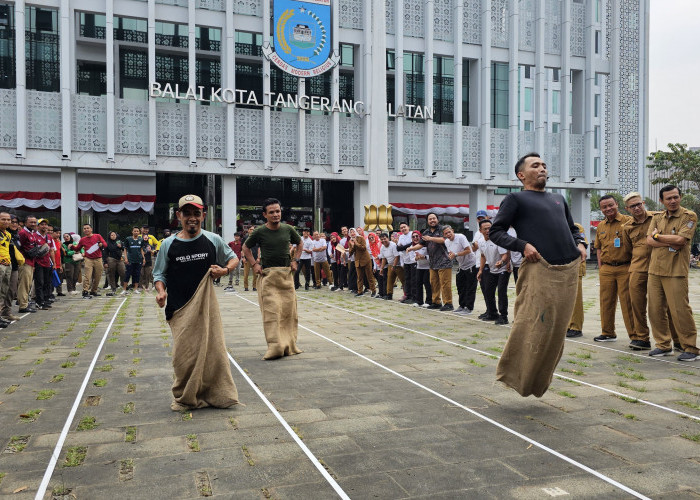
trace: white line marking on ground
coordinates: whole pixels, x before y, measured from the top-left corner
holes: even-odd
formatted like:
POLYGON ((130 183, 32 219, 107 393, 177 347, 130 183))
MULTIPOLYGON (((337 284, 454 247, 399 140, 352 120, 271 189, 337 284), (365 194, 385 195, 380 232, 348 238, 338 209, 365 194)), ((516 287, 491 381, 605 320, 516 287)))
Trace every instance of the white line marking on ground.
MULTIPOLYGON (((231 362, 241 375, 274 415, 288 433, 294 440, 313 464, 335 491, 342 499, 350 500, 350 498, 323 466, 311 451, 293 430, 286 421, 271 403, 229 353, 227 354, 231 362)), ((258 304, 240 296, 237 297, 258 307, 258 304)))
POLYGON ((41 500, 47 488, 55 467, 64 443, 86 387, 102 348, 106 340, 108 334, 121 308, 126 301, 124 298, 116 310, 106 330, 92 360, 79 391, 54 449, 49 463, 35 497, 35 500, 41 500))
MULTIPOLYGON (((546 446, 478 412, 465 406, 434 390, 415 381, 376 361, 353 350, 352 349, 309 328, 299 324, 299 327, 333 344, 406 381, 442 399, 455 406, 460 408, 485 421, 533 445, 548 453, 549 453, 594 476, 640 499, 650 500, 649 498, 638 492, 593 469, 546 446)), ((256 303, 242 297, 238 297, 256 306, 256 303)), ((242 370, 239 367, 239 371, 243 374, 242 370)))
MULTIPOLYGON (((370 320, 382 323, 397 328, 430 338, 441 341, 491 357, 501 358, 499 356, 465 345, 402 326, 361 313, 330 304, 315 299, 307 298, 303 299, 357 315, 370 320)), ((554 372, 557 377, 601 390, 615 395, 632 399, 644 404, 688 418, 698 421, 700 421, 700 417, 692 415, 639 398, 638 397, 589 383, 579 379, 576 379, 554 372)))

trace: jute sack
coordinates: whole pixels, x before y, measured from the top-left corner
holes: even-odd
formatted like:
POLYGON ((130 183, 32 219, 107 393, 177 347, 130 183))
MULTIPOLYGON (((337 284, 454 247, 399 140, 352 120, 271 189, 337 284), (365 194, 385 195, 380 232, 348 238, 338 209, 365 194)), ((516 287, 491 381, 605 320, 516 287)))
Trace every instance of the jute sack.
POLYGON ((497 367, 497 380, 516 390, 522 396, 534 395, 539 398, 546 392, 552 380, 553 373, 563 353, 566 331, 570 321, 576 298, 580 259, 564 265, 551 265, 541 258, 537 263, 523 261, 518 276, 514 314, 514 320, 506 346, 497 367))
POLYGON ((288 267, 271 267, 263 269, 263 274, 258 279, 258 298, 262 316, 264 332, 268 347, 263 359, 268 360, 304 352, 296 346, 298 330, 297 302, 292 269, 288 267))
POLYGON ((201 281, 193 297, 181 308, 176 311, 169 322, 173 337, 173 350, 172 355, 175 378, 172 390, 175 399, 171 405, 172 410, 195 409, 209 406, 225 408, 238 404, 237 389, 232 377, 224 339, 222 323, 218 304, 209 271, 201 281))

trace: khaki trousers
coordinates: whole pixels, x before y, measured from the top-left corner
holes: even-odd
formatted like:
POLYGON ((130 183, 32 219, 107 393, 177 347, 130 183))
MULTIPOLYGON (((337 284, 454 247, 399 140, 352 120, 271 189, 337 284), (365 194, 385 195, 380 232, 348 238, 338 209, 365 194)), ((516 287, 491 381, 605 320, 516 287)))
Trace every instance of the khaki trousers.
POLYGON ((628 334, 631 340, 637 340, 634 333, 631 305, 629 294, 629 265, 615 266, 611 266, 602 264, 599 271, 600 291, 600 310, 602 334, 611 337, 616 337, 615 328, 615 316, 618 298, 620 302, 624 323, 628 334))
POLYGON ((655 342, 657 348, 666 350, 671 348, 672 335, 669 323, 669 315, 678 336, 678 340, 684 351, 698 354, 697 342, 697 330, 688 298, 688 277, 665 277, 650 274, 648 277, 649 317, 655 342))
POLYGON ((34 267, 26 264, 19 266, 19 275, 18 290, 17 294, 19 303, 19 308, 24 309, 28 307, 29 295, 33 281, 34 267))
POLYGON ((402 283, 403 281, 399 275, 399 269, 403 274, 403 268, 398 266, 387 266, 387 270, 386 291, 385 291, 387 295, 392 295, 395 285, 397 278, 401 279, 402 283))
MULTIPOLYGON (((248 290, 249 274, 250 274, 252 270, 253 265, 252 267, 247 261, 244 264, 244 288, 248 290)), ((258 276, 257 274, 253 272, 252 284, 253 288, 257 288, 257 282, 258 276)))
POLYGON ((372 271, 372 266, 371 262, 363 266, 356 266, 357 282, 357 293, 362 294, 364 290, 364 280, 366 276, 366 278, 372 293, 376 293, 376 283, 374 275, 372 271))
POLYGON ((579 274, 578 278, 577 293, 573 311, 571 319, 568 328, 569 330, 573 330, 582 331, 583 324, 584 318, 584 314, 582 292, 582 276, 579 274))
POLYGON ((333 283, 333 275, 330 269, 329 265, 327 261, 321 262, 315 262, 314 264, 315 280, 315 284, 317 287, 321 286, 321 270, 324 271, 329 282, 329 283, 333 283))
POLYGON ((85 265, 83 272, 83 293, 92 292, 96 294, 102 274, 103 268, 103 262, 101 258, 94 259, 86 258, 84 259, 85 265))
POLYGON ((432 290, 432 304, 440 305, 442 296, 442 305, 452 304, 452 289, 451 284, 452 268, 448 268, 446 269, 437 269, 439 270, 430 269, 430 282, 432 290))
POLYGON ((647 322, 647 288, 648 276, 646 272, 636 272, 629 272, 629 292, 632 311, 634 336, 633 340, 649 341, 649 328, 647 322))

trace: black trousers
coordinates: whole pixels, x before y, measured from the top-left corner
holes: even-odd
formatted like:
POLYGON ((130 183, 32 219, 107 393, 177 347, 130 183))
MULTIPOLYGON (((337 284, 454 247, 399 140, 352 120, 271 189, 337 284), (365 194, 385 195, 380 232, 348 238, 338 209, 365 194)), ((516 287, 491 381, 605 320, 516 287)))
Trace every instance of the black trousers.
POLYGON ((295 286, 297 289, 300 285, 299 275, 303 267, 304 271, 303 270, 306 285, 312 284, 310 281, 310 272, 312 268, 311 263, 311 259, 300 259, 297 268, 294 278, 295 286))
POLYGON ((514 280, 514 283, 518 284, 517 283, 518 276, 519 266, 517 267, 513 267, 513 271, 512 272, 514 280))
POLYGON ((507 289, 510 276, 510 272, 505 272, 498 274, 494 274, 484 271, 481 278, 481 284, 487 309, 487 313, 492 316, 496 316, 499 314, 504 317, 508 317, 508 306, 507 289), (498 308, 496 305, 496 292, 498 292, 498 308))
POLYGON ((355 263, 354 261, 349 262, 347 267, 348 271, 347 285, 348 289, 352 291, 357 292, 357 273, 355 263))
POLYGON ((345 264, 340 264, 338 265, 339 271, 339 282, 338 286, 342 289, 348 287, 348 266, 345 264))
POLYGON ((404 264, 404 292, 407 298, 415 301, 414 297, 415 293, 417 277, 417 273, 416 264, 415 263, 411 264, 404 264))
POLYGON ((51 283, 51 267, 43 267, 35 264, 34 277, 34 282, 37 305, 42 305, 48 303, 48 299, 51 293, 52 284, 51 283))
POLYGON ((430 269, 416 269, 416 294, 414 299, 417 303, 422 305, 424 303, 423 296, 423 292, 425 289, 425 303, 432 304, 432 290, 430 282, 430 269))
POLYGON ((340 286, 340 269, 342 266, 335 262, 330 264, 331 269, 333 276, 333 286, 337 288, 341 287, 340 286))
POLYGON ((477 287, 477 281, 476 276, 478 271, 475 266, 468 269, 459 269, 456 276, 456 283, 458 295, 459 306, 471 310, 475 309, 474 308, 475 299, 477 287))
POLYGON ((386 296, 386 287, 387 277, 386 275, 388 271, 385 271, 381 276, 378 270, 375 270, 374 273, 375 279, 377 280, 377 284, 378 296, 382 297, 386 296))

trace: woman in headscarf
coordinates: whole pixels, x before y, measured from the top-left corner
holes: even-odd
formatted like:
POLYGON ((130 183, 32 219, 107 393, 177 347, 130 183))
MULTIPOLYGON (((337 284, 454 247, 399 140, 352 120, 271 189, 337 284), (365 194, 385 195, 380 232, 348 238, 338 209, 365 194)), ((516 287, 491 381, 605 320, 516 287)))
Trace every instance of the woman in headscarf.
POLYGON ((385 276, 379 274, 379 270, 381 267, 381 259, 379 256, 381 245, 378 236, 373 232, 368 233, 368 240, 369 244, 368 249, 372 258, 373 268, 373 274, 378 284, 378 298, 383 298, 385 295, 384 291, 386 290, 385 276))
POLYGON ((347 264, 348 274, 348 290, 354 293, 357 293, 357 276, 355 262, 355 257, 354 253, 350 253, 350 251, 354 246, 355 239, 357 235, 357 231, 353 228, 349 228, 348 235, 345 245, 348 265, 347 264))
POLYGON ((333 285, 330 290, 333 291, 340 289, 342 290, 342 286, 340 286, 340 263, 341 257, 340 252, 336 251, 336 247, 338 246, 340 240, 338 232, 332 232, 328 244, 328 250, 327 252, 330 258, 331 269, 333 277, 333 285))
MULTIPOLYGON (((107 276, 111 290, 106 296, 113 296, 116 292, 117 288, 124 282, 125 276, 124 247, 116 232, 112 231, 108 235, 106 252, 103 252, 103 259, 105 267, 107 271, 107 276), (118 284, 116 280, 117 276, 120 279, 118 284)), ((123 291, 122 295, 126 294, 123 291)))
POLYGON ((367 282, 374 298, 376 293, 375 280, 372 272, 373 260, 368 250, 366 241, 363 233, 357 235, 351 245, 350 253, 354 255, 357 275, 357 284, 358 290, 356 296, 361 296, 364 291, 364 286, 367 282))

